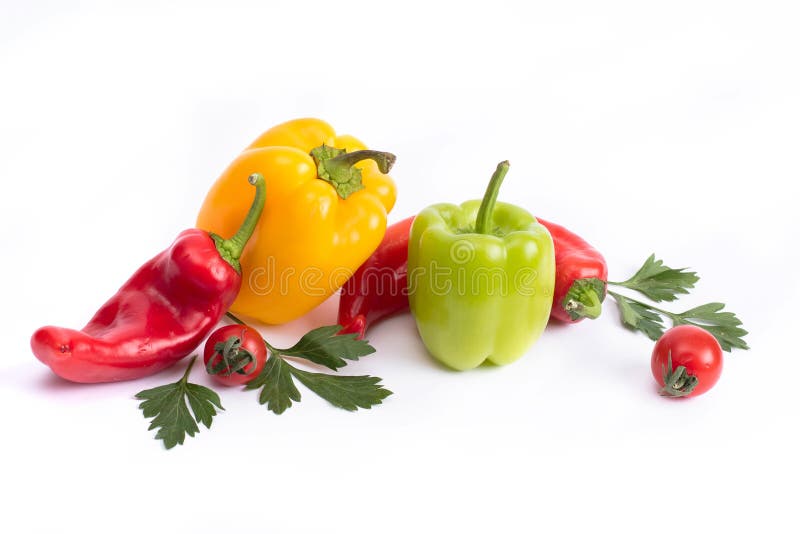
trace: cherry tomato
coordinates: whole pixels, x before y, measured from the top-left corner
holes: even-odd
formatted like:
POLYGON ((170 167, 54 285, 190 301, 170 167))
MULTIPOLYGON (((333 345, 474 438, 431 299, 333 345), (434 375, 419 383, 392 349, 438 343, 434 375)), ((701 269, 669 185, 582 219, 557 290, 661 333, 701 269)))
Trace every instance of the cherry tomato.
POLYGON ((221 384, 230 386, 243 384, 257 377, 265 365, 267 354, 267 349, 263 339, 257 331, 249 326, 237 325, 231 325, 220 328, 213 332, 206 342, 204 350, 204 360, 207 372, 221 384))
POLYGON ((704 329, 691 325, 680 325, 665 332, 655 345, 651 360, 651 370, 656 380, 662 387, 660 393, 665 396, 680 397, 692 397, 706 392, 718 381, 722 370, 722 350, 716 338, 704 329))

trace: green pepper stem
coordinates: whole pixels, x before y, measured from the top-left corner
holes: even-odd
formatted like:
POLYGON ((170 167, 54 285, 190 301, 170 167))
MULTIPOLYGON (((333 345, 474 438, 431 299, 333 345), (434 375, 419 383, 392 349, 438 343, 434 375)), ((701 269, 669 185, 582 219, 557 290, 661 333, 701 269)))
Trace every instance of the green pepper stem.
POLYGON ((239 261, 241 255, 247 242, 253 233, 263 211, 266 197, 265 191, 266 187, 264 177, 259 173, 254 173, 248 177, 248 182, 256 187, 256 191, 255 196, 248 212, 242 224, 236 233, 230 239, 224 239, 216 234, 212 233, 210 235, 221 257, 231 265, 237 272, 241 273, 241 267, 239 261))
POLYGON ((335 157, 325 161, 325 165, 329 173, 333 174, 339 171, 346 171, 358 162, 368 159, 375 161, 381 173, 387 174, 390 171, 396 160, 396 156, 390 153, 372 150, 360 150, 355 152, 344 153, 335 157))
POLYGON ((491 224, 493 212, 501 185, 505 176, 509 169, 509 161, 504 161, 499 163, 490 181, 485 193, 476 218, 476 224, 475 229, 476 233, 485 234, 491 233, 492 229, 491 224))

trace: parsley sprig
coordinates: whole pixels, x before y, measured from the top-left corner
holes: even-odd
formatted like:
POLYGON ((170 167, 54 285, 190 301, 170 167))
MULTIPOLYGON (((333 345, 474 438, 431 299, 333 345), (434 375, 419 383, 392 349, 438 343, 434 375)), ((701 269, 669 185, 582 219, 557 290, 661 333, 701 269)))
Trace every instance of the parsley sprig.
MULTIPOLYGON (((367 376, 344 376, 304 371, 290 364, 284 357, 301 358, 336 371, 347 364, 346 360, 353 361, 376 351, 369 343, 358 339, 356 334, 337 335, 342 328, 338 325, 319 327, 307 333, 292 347, 284 349, 275 347, 265 341, 270 354, 263 370, 258 376, 246 384, 245 389, 249 390, 260 389, 258 400, 275 414, 281 414, 302 398, 295 384, 294 379, 316 394, 335 406, 353 412, 359 408, 369 409, 393 393, 381 385, 382 378, 367 376)), ((228 317, 238 324, 247 324, 229 312, 228 317)))
MULTIPOLYGON (((260 389, 259 401, 275 414, 280 414, 302 398, 294 379, 336 407, 351 411, 371 408, 393 393, 380 384, 381 378, 369 376, 350 376, 332 375, 301 370, 286 361, 285 357, 300 358, 336 371, 347 364, 346 360, 353 361, 376 351, 368 342, 356 338, 356 334, 336 335, 343 327, 334 325, 321 327, 308 332, 292 347, 284 349, 274 347, 265 341, 270 354, 262 372, 245 386, 247 390, 260 389)), ((176 382, 139 392, 135 397, 142 400, 139 406, 146 418, 154 418, 147 430, 158 429, 155 438, 162 439, 167 450, 184 443, 187 434, 192 437, 199 432, 198 422, 210 428, 217 409, 223 410, 219 396, 209 388, 187 381, 197 356, 193 356, 181 379, 176 382)), ((228 318, 239 324, 246 324, 228 312, 228 318)))
POLYGON ((724 351, 730 352, 732 348, 749 349, 747 343, 741 338, 749 332, 741 328, 742 322, 733 312, 723 311, 725 304, 717 302, 704 304, 680 313, 671 312, 642 302, 609 290, 608 295, 612 296, 619 306, 622 322, 630 328, 641 331, 653 340, 658 340, 665 331, 664 318, 670 319, 673 326, 688 324, 705 329, 715 337, 724 351))
MULTIPOLYGON (((638 330, 654 341, 660 338, 666 328, 664 320, 669 319, 673 326, 688 324, 705 329, 716 338, 723 350, 729 352, 734 348, 749 349, 746 342, 741 338, 748 334, 738 317, 730 311, 723 311, 725 305, 720 302, 712 302, 678 313, 665 310, 610 290, 607 294, 616 300, 623 324, 633 330, 638 330)), ((651 254, 637 272, 625 282, 606 282, 610 286, 617 286, 637 291, 654 302, 673 301, 681 295, 687 295, 700 278, 695 271, 688 271, 686 267, 675 269, 666 266, 663 261, 656 259, 655 254, 651 254)), ((600 282, 598 278, 591 279, 600 282)))
POLYGON ((677 299, 679 295, 689 293, 689 289, 693 288, 695 284, 699 279, 696 272, 689 271, 685 268, 675 269, 663 265, 663 261, 655 258, 655 254, 651 254, 639 270, 629 279, 623 282, 608 282, 609 285, 621 286, 641 293, 654 302, 673 301, 677 299))
POLYGON ((217 414, 217 409, 223 410, 219 396, 213 390, 200 385, 188 382, 188 378, 197 356, 193 356, 183 376, 177 382, 142 391, 136 394, 135 398, 143 400, 139 405, 145 418, 153 418, 148 430, 158 429, 155 438, 162 440, 166 448, 170 449, 179 444, 183 444, 187 434, 192 437, 199 432, 198 422, 210 429, 213 417, 217 414))
MULTIPOLYGON (((723 350, 730 351, 734 348, 749 349, 747 344, 742 338, 749 333, 742 328, 742 322, 734 313, 724 310, 725 304, 717 302, 708 303, 679 313, 669 311, 632 298, 607 289, 607 294, 616 300, 623 324, 631 329, 640 331, 653 340, 659 339, 666 329, 665 320, 670 320, 673 326, 687 324, 697 326, 706 330, 716 338, 723 350)), ((577 280, 564 301, 572 304, 568 311, 573 318, 584 317, 597 317, 599 310, 590 313, 592 306, 587 307, 586 300, 581 298, 581 291, 585 288, 593 289, 590 293, 602 295, 601 289, 605 286, 616 286, 639 292, 653 302, 673 301, 688 293, 700 279, 697 273, 686 268, 675 269, 667 266, 652 254, 632 277, 623 282, 603 281, 597 278, 577 280)))

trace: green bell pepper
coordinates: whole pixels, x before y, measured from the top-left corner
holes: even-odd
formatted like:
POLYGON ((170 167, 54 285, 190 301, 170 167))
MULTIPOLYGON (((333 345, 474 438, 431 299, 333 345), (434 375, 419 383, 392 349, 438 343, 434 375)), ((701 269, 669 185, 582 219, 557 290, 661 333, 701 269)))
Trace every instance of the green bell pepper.
POLYGON ((467 201, 460 205, 438 204, 425 208, 413 221, 409 243, 408 270, 410 308, 425 346, 436 359, 457 370, 471 369, 486 361, 501 365, 510 363, 521 357, 540 336, 548 321, 553 295, 555 275, 554 245, 548 230, 526 211, 516 206, 496 201, 499 189, 510 164, 502 161, 493 175, 482 201, 467 201))

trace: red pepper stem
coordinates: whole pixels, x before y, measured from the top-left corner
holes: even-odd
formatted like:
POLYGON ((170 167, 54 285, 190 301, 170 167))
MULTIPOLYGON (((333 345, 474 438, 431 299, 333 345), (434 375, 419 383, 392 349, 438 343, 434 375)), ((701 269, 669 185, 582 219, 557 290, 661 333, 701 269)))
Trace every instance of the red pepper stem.
POLYGON ((583 299, 580 301, 570 301, 564 304, 565 309, 569 310, 571 305, 573 306, 579 317, 585 317, 591 319, 595 319, 600 316, 602 309, 602 302, 596 292, 596 291, 589 289, 583 293, 583 299))
POLYGON ((602 308, 602 303, 605 296, 606 289, 605 282, 597 278, 581 278, 574 280, 563 300, 560 305, 567 313, 573 321, 583 318, 596 319, 601 314, 602 308))
POLYGON ((490 180, 477 214, 476 221, 475 232, 481 234, 488 234, 492 233, 492 216, 499 192, 499 189, 505 176, 509 169, 509 161, 500 162, 490 180))
POLYGON ((211 234, 212 239, 214 239, 217 249, 223 259, 229 263, 238 271, 240 272, 239 259, 247 242, 253 233, 263 211, 265 202, 266 193, 265 178, 259 173, 254 173, 248 177, 248 182, 256 188, 255 197, 245 218, 242 224, 236 233, 228 239, 223 239, 215 234, 211 234))

